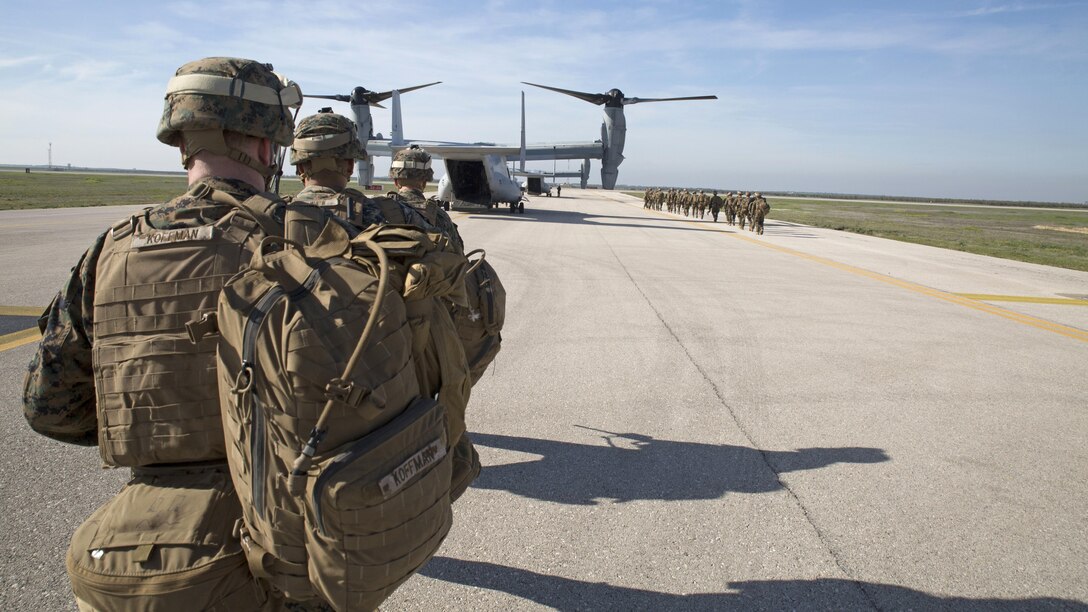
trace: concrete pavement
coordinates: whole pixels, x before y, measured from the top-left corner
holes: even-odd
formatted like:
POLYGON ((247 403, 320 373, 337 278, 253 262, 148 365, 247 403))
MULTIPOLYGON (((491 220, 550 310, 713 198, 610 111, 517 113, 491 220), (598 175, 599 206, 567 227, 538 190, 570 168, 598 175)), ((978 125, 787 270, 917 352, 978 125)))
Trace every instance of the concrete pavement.
MULTIPOLYGON (((776 222, 772 217, 762 238, 717 224, 643 210, 639 201, 625 194, 564 189, 564 198, 533 198, 525 213, 454 214, 467 246, 485 248, 509 293, 503 351, 473 392, 468 421, 486 470, 455 507, 456 524, 437 558, 386 602, 382 610, 637 609, 1088 609, 1088 385, 1088 308, 1072 302, 977 301, 958 294, 1068 300, 1088 294, 1088 274, 776 222)), ((2 424, 11 435, 1 451, 3 609, 71 609, 62 555, 71 531, 125 481, 122 471, 99 471, 96 451, 50 442, 27 429, 20 412, 21 373, 33 350, 30 345, 0 353, 2 424)), ((0 213, 0 252, 10 264, 0 275, 0 305, 44 306, 95 233, 125 212, 119 209, 0 213)))

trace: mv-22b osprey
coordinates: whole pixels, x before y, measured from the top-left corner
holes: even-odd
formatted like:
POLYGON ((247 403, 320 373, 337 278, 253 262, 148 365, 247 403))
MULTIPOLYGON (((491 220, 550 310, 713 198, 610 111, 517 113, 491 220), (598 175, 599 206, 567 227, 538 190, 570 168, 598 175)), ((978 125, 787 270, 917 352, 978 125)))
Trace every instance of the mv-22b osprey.
MULTIPOLYGON (((615 187, 625 139, 624 105, 645 102, 684 100, 718 99, 714 96, 649 99, 627 98, 616 88, 605 94, 591 94, 526 83, 576 97, 605 107, 605 120, 602 126, 602 140, 592 142, 525 145, 524 92, 522 96, 522 130, 520 147, 507 147, 486 143, 464 143, 404 139, 399 94, 439 84, 435 82, 397 90, 374 92, 358 86, 348 95, 305 95, 313 98, 330 99, 350 103, 361 143, 370 156, 389 156, 401 149, 417 143, 445 162, 446 174, 439 184, 439 198, 454 205, 466 204, 491 208, 497 205, 508 205, 514 210, 525 211, 521 184, 512 178, 507 167, 507 159, 516 155, 520 160, 520 170, 524 174, 526 161, 569 159, 584 159, 579 175, 582 187, 586 188, 591 159, 600 159, 602 163, 602 187, 609 190, 615 187), (379 103, 391 99, 392 121, 391 138, 374 137, 370 106, 385 108, 379 103)), ((357 164, 359 185, 370 185, 373 179, 374 165, 370 159, 357 164)))

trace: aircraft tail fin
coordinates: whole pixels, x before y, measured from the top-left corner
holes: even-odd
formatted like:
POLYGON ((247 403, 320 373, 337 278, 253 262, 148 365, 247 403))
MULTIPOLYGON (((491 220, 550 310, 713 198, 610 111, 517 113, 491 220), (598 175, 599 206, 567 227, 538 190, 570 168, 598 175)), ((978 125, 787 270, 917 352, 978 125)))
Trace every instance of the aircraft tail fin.
POLYGON ((520 164, 519 168, 522 172, 525 170, 526 156, 526 134, 525 101, 525 92, 521 91, 521 132, 520 155, 520 164))
POLYGON ((391 99, 391 112, 392 116, 391 137, 391 144, 395 146, 404 144, 404 139, 400 98, 400 92, 393 89, 391 99))

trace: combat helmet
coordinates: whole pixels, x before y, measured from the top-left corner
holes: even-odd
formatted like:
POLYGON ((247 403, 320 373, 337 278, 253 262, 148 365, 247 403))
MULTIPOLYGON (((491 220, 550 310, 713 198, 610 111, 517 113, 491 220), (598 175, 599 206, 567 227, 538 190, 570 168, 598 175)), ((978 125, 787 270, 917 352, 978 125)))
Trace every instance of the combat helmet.
POLYGON ((298 85, 273 72, 271 65, 241 58, 211 57, 182 65, 167 85, 164 109, 157 131, 158 140, 166 144, 179 147, 184 143, 183 166, 196 154, 204 150, 229 157, 256 170, 267 178, 276 172, 275 166, 267 166, 226 144, 223 131, 231 131, 259 138, 266 138, 280 146, 290 146, 293 140, 294 121, 291 109, 301 107, 302 95, 298 85))
POLYGON ((367 154, 357 137, 357 129, 355 123, 348 118, 332 112, 332 108, 321 108, 317 114, 306 117, 300 120, 294 134, 290 160, 292 165, 298 165, 304 162, 310 162, 307 173, 312 175, 323 170, 327 170, 343 174, 342 168, 337 164, 337 160, 346 159, 367 159, 367 154))
POLYGON ((433 179, 433 173, 430 154, 416 144, 399 151, 394 155, 389 172, 390 177, 396 179, 422 179, 429 181, 433 179))

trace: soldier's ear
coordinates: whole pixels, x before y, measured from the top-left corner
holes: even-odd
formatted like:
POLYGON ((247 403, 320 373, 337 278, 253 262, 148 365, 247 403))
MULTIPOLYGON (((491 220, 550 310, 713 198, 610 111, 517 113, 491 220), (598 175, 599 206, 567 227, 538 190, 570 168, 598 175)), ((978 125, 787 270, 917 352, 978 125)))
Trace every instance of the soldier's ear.
POLYGON ((272 144, 271 140, 264 138, 260 138, 258 146, 258 157, 261 164, 270 165, 273 163, 272 144))

